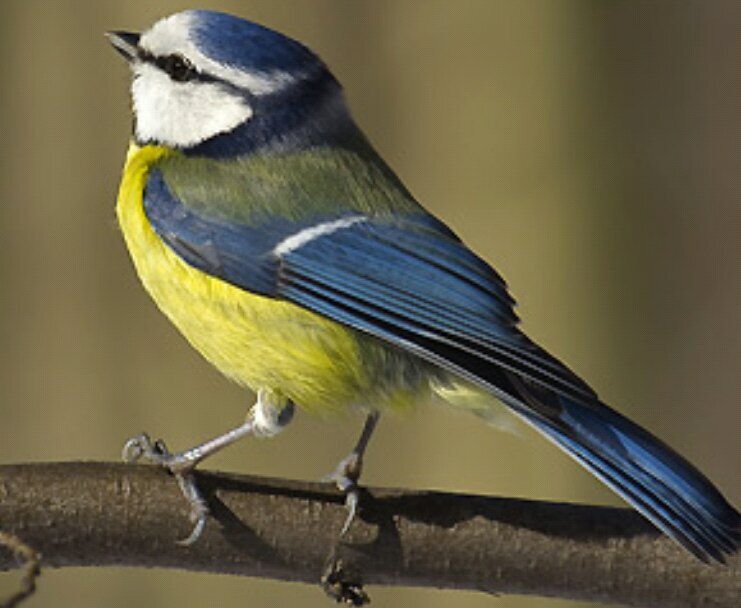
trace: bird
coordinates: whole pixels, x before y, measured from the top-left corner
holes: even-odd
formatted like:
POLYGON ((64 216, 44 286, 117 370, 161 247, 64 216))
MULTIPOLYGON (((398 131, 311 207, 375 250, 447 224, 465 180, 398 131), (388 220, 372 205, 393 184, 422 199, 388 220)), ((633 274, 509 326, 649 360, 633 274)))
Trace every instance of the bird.
POLYGON ((296 409, 317 414, 361 410, 367 418, 357 445, 329 476, 345 493, 348 512, 343 534, 356 514, 364 452, 381 414, 440 398, 487 418, 498 400, 602 481, 667 535, 704 562, 722 562, 741 545, 741 516, 704 474, 660 440, 604 403, 586 382, 524 334, 505 280, 440 220, 424 209, 373 147, 351 115, 341 86, 322 59, 300 42, 252 21, 216 11, 188 10, 162 18, 142 33, 111 31, 106 36, 130 66, 133 127, 116 205, 118 222, 138 276, 157 305, 196 350, 227 377, 257 395, 244 420, 224 434, 177 454, 145 434, 131 438, 123 448, 126 460, 147 459, 172 471, 189 503, 194 527, 185 544, 198 540, 210 513, 192 471, 207 457, 246 436, 272 436, 286 428, 296 409), (473 395, 476 406, 462 405, 473 395))

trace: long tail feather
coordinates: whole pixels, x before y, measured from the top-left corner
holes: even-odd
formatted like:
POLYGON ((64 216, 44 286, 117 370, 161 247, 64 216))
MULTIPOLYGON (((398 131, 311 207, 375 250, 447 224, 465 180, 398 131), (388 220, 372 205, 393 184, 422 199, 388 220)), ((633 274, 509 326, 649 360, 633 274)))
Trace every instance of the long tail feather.
POLYGON ((600 402, 581 403, 516 381, 517 399, 523 405, 514 408, 519 414, 609 486, 665 533, 704 561, 716 560, 724 563, 726 555, 736 552, 741 544, 741 515, 725 499, 709 480, 687 461, 651 434, 600 402))

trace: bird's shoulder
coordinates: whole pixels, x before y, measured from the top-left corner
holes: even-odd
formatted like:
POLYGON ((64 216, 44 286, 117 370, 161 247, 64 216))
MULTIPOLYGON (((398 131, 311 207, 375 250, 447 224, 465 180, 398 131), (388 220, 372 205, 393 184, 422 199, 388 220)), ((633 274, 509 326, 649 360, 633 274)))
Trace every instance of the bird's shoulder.
POLYGON ((378 159, 361 151, 330 148, 316 148, 289 152, 274 151, 232 158, 194 157, 179 153, 162 156, 152 167, 152 175, 147 186, 150 191, 157 187, 157 182, 167 187, 170 195, 190 210, 206 217, 249 226, 268 223, 277 218, 298 223, 354 213, 375 216, 392 214, 421 213, 421 208, 395 175, 378 159))

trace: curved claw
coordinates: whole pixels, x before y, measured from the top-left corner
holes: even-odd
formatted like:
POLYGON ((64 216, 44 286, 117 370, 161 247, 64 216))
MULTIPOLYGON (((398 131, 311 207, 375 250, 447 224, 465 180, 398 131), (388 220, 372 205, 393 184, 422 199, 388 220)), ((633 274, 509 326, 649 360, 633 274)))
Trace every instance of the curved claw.
POLYGON ((144 457, 147 451, 146 446, 151 446, 151 441, 148 435, 144 433, 131 438, 124 444, 121 455, 124 462, 131 463, 137 462, 144 457))
POLYGON ((345 536, 355 518, 360 497, 360 493, 356 484, 353 487, 346 490, 346 498, 345 505, 348 512, 345 522, 339 534, 340 538, 345 536))
POLYGON ((176 541, 176 544, 186 547, 190 546, 196 542, 201 536, 205 527, 207 519, 207 515, 205 514, 199 518, 190 534, 187 538, 176 541))
POLYGON ((182 492, 190 507, 190 520, 195 524, 189 536, 183 539, 176 542, 183 546, 187 546, 191 545, 197 541, 203 533, 210 510, 197 485, 192 471, 173 473, 176 479, 182 492))
POLYGON ((191 503, 191 520, 194 521, 194 526, 189 536, 183 539, 176 541, 178 545, 187 547, 195 543, 202 536, 209 514, 209 510, 207 506, 203 505, 203 509, 197 512, 193 509, 197 506, 191 503))
POLYGON ((362 469, 362 457, 354 451, 341 461, 333 472, 323 477, 322 481, 329 482, 333 482, 338 489, 346 495, 345 504, 348 514, 344 524, 340 532, 340 537, 343 537, 349 529, 357 513, 358 506, 360 499, 360 491, 357 482, 362 469))
POLYGON ((122 452, 122 459, 128 463, 133 463, 143 459, 162 466, 168 467, 172 459, 172 455, 168 450, 163 440, 159 439, 153 442, 147 433, 142 433, 129 439, 124 445, 122 452))

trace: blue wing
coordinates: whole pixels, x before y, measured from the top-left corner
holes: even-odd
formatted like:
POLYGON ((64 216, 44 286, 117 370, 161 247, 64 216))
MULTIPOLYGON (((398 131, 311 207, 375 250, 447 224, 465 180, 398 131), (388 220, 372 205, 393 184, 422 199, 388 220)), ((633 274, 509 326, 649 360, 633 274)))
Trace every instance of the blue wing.
POLYGON ((734 552, 741 542, 740 515, 699 471, 653 436, 599 401, 594 392, 566 367, 527 338, 518 328, 512 300, 500 275, 464 246, 444 224, 426 214, 364 216, 357 214, 319 218, 306 223, 268 218, 258 226, 248 226, 195 212, 172 196, 160 174, 152 172, 145 197, 145 211, 157 234, 189 264, 247 290, 294 303, 419 355, 488 389, 631 503, 657 526, 702 559, 723 560, 724 554, 734 552))
MULTIPOLYGON (((577 399, 592 401, 596 396, 586 384, 519 331, 512 300, 500 275, 464 246, 446 226, 428 214, 368 218, 278 254, 281 243, 319 225, 331 225, 342 217, 313 218, 311 224, 272 218, 253 227, 234 223, 225 218, 208 217, 187 207, 171 194, 162 176, 154 170, 147 185, 144 209, 155 231, 188 263, 210 274, 255 293, 288 300, 350 326, 382 338, 451 368, 445 348, 456 347, 488 364, 510 370, 577 399)), ((477 379, 465 366, 456 367, 455 372, 477 379)))

